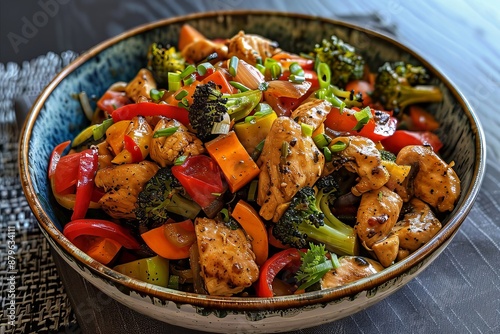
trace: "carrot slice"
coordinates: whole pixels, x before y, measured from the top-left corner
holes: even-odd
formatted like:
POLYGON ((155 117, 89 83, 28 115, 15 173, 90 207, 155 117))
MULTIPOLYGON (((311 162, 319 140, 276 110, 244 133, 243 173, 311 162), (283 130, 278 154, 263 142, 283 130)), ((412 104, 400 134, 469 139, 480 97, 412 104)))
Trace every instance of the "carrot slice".
POLYGON ((256 263, 260 266, 268 259, 268 236, 266 228, 263 222, 254 208, 243 200, 240 200, 235 206, 231 215, 242 227, 251 238, 252 248, 256 257, 256 263))
POLYGON ((86 247, 83 247, 86 249, 82 249, 84 252, 95 260, 105 265, 111 262, 120 250, 122 246, 119 242, 113 240, 108 238, 83 236, 78 238, 84 237, 88 239, 85 242, 86 247))
MULTIPOLYGON (((179 259, 184 259, 189 257, 189 249, 191 244, 181 247, 179 247, 173 243, 170 239, 166 237, 165 229, 164 225, 155 228, 150 230, 140 235, 149 248, 162 257, 168 259, 176 260, 179 259)), ((172 224, 181 224, 183 229, 188 233, 194 233, 194 228, 193 224, 191 220, 187 220, 182 222, 172 224)))
POLYGON ((205 144, 206 149, 210 155, 218 164, 222 171, 229 186, 231 192, 235 192, 240 189, 253 179, 259 174, 260 170, 256 164, 240 142, 234 131, 230 131, 228 134, 219 136, 215 139, 205 144))
POLYGON ((190 25, 188 24, 184 24, 181 28, 179 36, 178 49, 181 51, 188 45, 199 40, 207 39, 206 38, 206 37, 196 29, 190 25))

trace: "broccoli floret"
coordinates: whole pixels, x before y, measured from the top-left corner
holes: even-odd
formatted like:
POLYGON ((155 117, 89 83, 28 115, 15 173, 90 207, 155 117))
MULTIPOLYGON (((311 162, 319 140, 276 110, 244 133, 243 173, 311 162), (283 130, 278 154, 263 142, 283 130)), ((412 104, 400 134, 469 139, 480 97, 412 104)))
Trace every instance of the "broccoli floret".
POLYGON ((140 224, 149 228, 163 224, 170 217, 172 213, 182 216, 186 218, 193 219, 197 216, 201 209, 199 205, 193 201, 183 196, 185 192, 182 186, 172 173, 170 167, 164 167, 159 170, 145 185, 142 191, 139 193, 136 205, 136 217, 140 224))
POLYGON ((380 152, 381 160, 392 162, 396 162, 396 155, 393 153, 389 151, 385 150, 379 150, 380 152))
POLYGON ((231 119, 238 120, 247 116, 258 104, 263 96, 261 90, 250 90, 242 93, 234 94, 223 94, 218 86, 214 82, 210 81, 197 86, 193 95, 193 102, 189 107, 189 120, 191 125, 196 132, 199 139, 205 142, 213 138, 218 134, 225 133, 229 131, 231 119))
POLYGON ((422 66, 416 66, 402 62, 391 63, 387 62, 379 68, 374 85, 373 98, 382 104, 385 109, 392 110, 396 113, 401 111, 410 104, 432 102, 440 102, 442 99, 442 92, 438 87, 430 85, 425 85, 428 79, 427 71, 422 66))
POLYGON ((331 83, 336 86, 343 88, 349 81, 362 78, 364 73, 364 68, 365 62, 362 56, 358 54, 353 46, 344 42, 333 34, 329 40, 323 39, 321 43, 315 46, 314 53, 318 60, 325 63, 330 67, 331 73, 331 83))
POLYGON ((317 197, 312 187, 307 186, 300 189, 292 199, 288 208, 277 223, 273 228, 273 235, 284 244, 297 248, 305 248, 310 240, 325 245, 325 247, 335 253, 353 255, 358 253, 357 236, 355 230, 351 227, 339 221, 331 212, 329 205, 329 195, 335 192, 336 188, 334 189, 327 187, 320 189, 317 197))
POLYGON ((168 80, 168 72, 181 72, 186 68, 186 63, 180 52, 176 51, 175 47, 165 47, 158 43, 152 43, 149 48, 148 53, 148 62, 147 67, 152 73, 158 85, 163 86, 167 86, 168 80))

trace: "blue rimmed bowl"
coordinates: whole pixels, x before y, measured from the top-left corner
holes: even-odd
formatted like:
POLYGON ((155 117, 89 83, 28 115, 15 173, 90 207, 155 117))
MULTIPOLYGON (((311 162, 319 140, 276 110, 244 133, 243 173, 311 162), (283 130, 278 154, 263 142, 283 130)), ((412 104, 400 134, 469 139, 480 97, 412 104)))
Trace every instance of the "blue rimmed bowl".
POLYGON ((85 53, 60 72, 41 94, 31 110, 22 131, 19 153, 20 173, 24 191, 43 233, 52 246, 70 267, 106 294, 134 310, 173 325, 216 332, 282 332, 318 325, 336 320, 361 310, 383 299, 403 286, 427 267, 450 242, 471 209, 478 192, 485 168, 485 140, 478 120, 470 106, 444 75, 413 51, 386 36, 352 25, 328 19, 296 14, 259 11, 241 11, 198 14, 159 21, 136 28, 104 42, 85 53), (338 288, 282 297, 259 298, 214 297, 182 292, 147 284, 121 274, 95 261, 69 242, 62 234, 62 228, 68 217, 61 213, 51 199, 49 183, 46 176, 50 152, 57 144, 72 138, 88 124, 78 101, 71 97, 82 91, 99 97, 114 82, 131 80, 140 68, 145 66, 147 48, 152 42, 161 41, 175 45, 181 26, 188 22, 209 37, 230 37, 241 30, 262 35, 277 41, 283 49, 298 52, 309 49, 322 38, 335 34, 358 49, 373 71, 385 61, 403 60, 423 64, 433 76, 432 83, 440 87, 444 95, 443 101, 430 109, 441 124, 439 135, 445 145, 441 155, 445 161, 455 161, 454 168, 461 180, 462 193, 454 210, 444 218, 442 230, 426 244, 407 258, 375 275, 338 288))

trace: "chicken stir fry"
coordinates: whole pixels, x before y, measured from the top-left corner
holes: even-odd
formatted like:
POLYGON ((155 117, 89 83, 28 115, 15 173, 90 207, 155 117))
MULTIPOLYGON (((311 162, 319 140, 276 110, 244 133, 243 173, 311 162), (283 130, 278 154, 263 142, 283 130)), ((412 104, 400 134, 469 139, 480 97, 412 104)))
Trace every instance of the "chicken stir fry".
MULTIPOLYGON (((381 66, 378 73, 373 73, 355 48, 334 36, 298 54, 285 51, 270 39, 241 31, 228 39, 210 39, 189 25, 181 27, 178 45, 156 40, 145 52, 148 63, 129 81, 112 84, 98 101, 92 123, 72 141, 70 153, 63 155, 69 143, 62 143, 55 148, 48 167, 48 175, 55 200, 64 208, 72 211, 67 227, 76 224, 98 225, 103 231, 89 229, 76 243, 92 258, 132 277, 173 289, 217 296, 249 296, 270 297, 338 287, 377 273, 415 252, 438 234, 443 224, 438 220, 454 208, 460 196, 460 181, 452 163, 444 162, 439 152, 443 144, 434 132, 439 122, 431 122, 434 129, 424 129, 425 124, 414 124, 420 119, 430 120, 432 115, 406 115, 413 92, 408 85, 401 95, 402 82, 415 80, 397 79, 395 74, 416 73, 427 79, 426 69, 401 62, 381 66), (138 268, 139 260, 154 265, 154 270, 138 268), (393 110, 378 110, 383 105, 398 106, 400 115, 393 110)), ((433 94, 428 103, 443 98, 439 88, 418 90, 419 102, 426 90, 433 94)))
POLYGON ((412 179, 406 178, 406 187, 411 194, 429 204, 441 212, 449 211, 453 210, 454 205, 458 198, 460 193, 460 183, 459 179, 451 165, 446 164, 440 157, 433 152, 432 148, 424 146, 407 146, 399 152, 396 162, 402 165, 411 165, 415 170, 415 175, 412 179))
POLYGON ((263 63, 268 58, 281 51, 277 46, 277 43, 270 41, 270 40, 258 35, 246 34, 242 31, 240 32, 228 41, 228 57, 235 56, 243 60, 252 65, 259 63, 257 62, 263 63))
POLYGON ((251 244, 247 237, 241 228, 231 229, 223 223, 214 219, 202 218, 195 219, 195 225, 201 270, 206 289, 210 295, 229 296, 241 292, 243 289, 248 287, 257 280, 259 274, 259 270, 255 261, 255 254, 253 253, 251 244))
POLYGON ((320 176, 324 165, 324 157, 318 149, 310 137, 303 136, 300 125, 288 117, 279 117, 273 124, 267 138, 260 158, 261 164, 261 170, 259 177, 257 202, 261 207, 259 214, 265 219, 277 221, 281 213, 280 206, 289 202, 301 187, 313 185, 320 176))
POLYGON ((95 179, 96 186, 103 188, 106 193, 99 201, 103 210, 112 217, 118 219, 134 219, 137 196, 141 191, 146 182, 154 176, 159 168, 156 164, 148 161, 143 161, 137 164, 131 164, 121 165, 100 169, 97 173, 95 179))
POLYGON ((162 118, 156 125, 154 132, 165 129, 175 129, 175 131, 172 135, 153 138, 151 141, 150 155, 152 159, 162 167, 173 165, 178 158, 182 156, 192 156, 202 154, 205 152, 203 144, 196 136, 196 135, 188 131, 186 127, 176 120, 172 119, 162 118))

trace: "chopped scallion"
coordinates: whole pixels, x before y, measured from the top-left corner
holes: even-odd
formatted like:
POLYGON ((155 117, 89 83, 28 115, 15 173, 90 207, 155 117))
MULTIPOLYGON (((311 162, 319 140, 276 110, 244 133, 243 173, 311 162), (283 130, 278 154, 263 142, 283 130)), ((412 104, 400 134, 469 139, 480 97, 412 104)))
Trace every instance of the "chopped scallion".
POLYGON ((265 143, 265 139, 264 139, 257 145, 252 153, 252 158, 255 162, 258 159, 263 149, 265 143))
POLYGON ((290 73, 295 75, 304 76, 305 73, 301 66, 296 62, 292 62, 289 67, 289 69, 290 73))
POLYGON ((247 87, 239 82, 235 81, 229 81, 229 82, 232 86, 236 88, 241 92, 245 92, 250 90, 251 89, 247 87))
POLYGON ((286 159, 289 153, 289 143, 287 141, 283 141, 282 143, 281 152, 281 157, 282 159, 286 159))
POLYGON ((356 118, 357 122, 356 126, 353 129, 353 131, 360 131, 368 122, 373 116, 371 112, 371 111, 370 107, 366 107, 354 113, 354 117, 356 118))
POLYGON ((183 89, 184 90, 179 91, 174 97, 176 100, 180 101, 188 95, 188 92, 187 91, 183 89))
POLYGON ((247 200, 253 202, 254 200, 255 202, 257 198, 258 184, 258 180, 252 180, 249 186, 248 194, 247 196, 247 200))
POLYGON ((177 131, 179 127, 178 126, 174 126, 172 127, 166 128, 155 131, 153 138, 163 137, 167 137, 172 135, 173 134, 177 131))
POLYGON ((327 135, 323 133, 319 134, 312 138, 318 148, 322 149, 323 147, 327 147, 330 143, 331 142, 331 138, 327 135))
POLYGON ((327 88, 330 86, 331 78, 331 72, 330 68, 326 63, 320 62, 317 67, 317 75, 320 88, 327 88))
POLYGON ((174 165, 182 165, 185 161, 187 158, 187 156, 183 155, 181 156, 180 156, 174 161, 174 165))
POLYGON ((310 125, 305 123, 301 123, 301 128, 302 134, 306 137, 311 137, 314 130, 313 126, 310 125))
POLYGON ((156 102, 160 100, 163 96, 165 92, 166 91, 161 91, 154 88, 150 90, 150 96, 152 100, 156 102))
POLYGON ((348 145, 343 142, 339 141, 337 141, 329 147, 331 152, 339 152, 344 150, 347 146, 348 145))
POLYGON ((323 154, 325 158, 326 162, 330 162, 332 159, 332 152, 329 148, 325 146, 323 149, 323 154))
POLYGON ((239 61, 238 57, 234 56, 232 56, 229 61, 228 69, 231 76, 235 77, 237 74, 237 70, 239 61))
POLYGON ((183 79, 183 82, 185 86, 191 85, 191 84, 195 82, 196 78, 197 77, 193 74, 192 74, 188 76, 183 79))
POLYGON ((199 75, 204 76, 209 70, 213 70, 215 69, 213 65, 212 64, 208 62, 206 62, 199 64, 197 67, 197 71, 199 75))
POLYGON ((305 76, 301 75, 290 74, 289 79, 291 82, 296 83, 301 83, 305 81, 305 76))
POLYGON ((193 65, 188 65, 180 74, 180 78, 183 80, 197 71, 197 68, 193 65))

